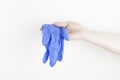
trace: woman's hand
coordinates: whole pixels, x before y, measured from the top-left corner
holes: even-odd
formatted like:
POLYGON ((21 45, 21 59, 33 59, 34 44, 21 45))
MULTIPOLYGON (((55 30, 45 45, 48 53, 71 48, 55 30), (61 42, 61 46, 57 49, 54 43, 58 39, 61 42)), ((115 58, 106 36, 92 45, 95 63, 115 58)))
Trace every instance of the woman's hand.
POLYGON ((54 22, 53 24, 56 26, 61 27, 65 27, 67 30, 71 41, 72 40, 77 40, 85 38, 84 37, 84 33, 85 33, 87 29, 83 28, 84 27, 79 24, 79 23, 67 21, 68 22, 54 22))
POLYGON ((117 54, 120 54, 120 34, 114 34, 108 33, 97 31, 90 30, 85 28, 78 23, 74 22, 66 21, 68 22, 54 22, 53 24, 56 26, 61 27, 65 27, 67 30, 71 41, 72 40, 79 40, 81 39, 87 41, 103 48, 117 54))

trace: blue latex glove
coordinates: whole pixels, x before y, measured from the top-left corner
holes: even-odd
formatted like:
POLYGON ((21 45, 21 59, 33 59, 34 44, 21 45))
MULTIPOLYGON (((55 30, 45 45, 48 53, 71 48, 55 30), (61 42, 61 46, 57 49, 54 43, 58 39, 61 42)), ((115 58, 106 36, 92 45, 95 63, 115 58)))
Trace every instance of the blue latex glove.
POLYGON ((58 27, 52 24, 46 24, 42 25, 42 44, 45 46, 46 50, 46 51, 43 58, 43 63, 46 63, 49 57, 50 62, 50 66, 52 67, 56 64, 57 60, 60 61, 62 61, 63 57, 64 45, 64 39, 69 40, 69 37, 65 28, 61 27, 58 27))

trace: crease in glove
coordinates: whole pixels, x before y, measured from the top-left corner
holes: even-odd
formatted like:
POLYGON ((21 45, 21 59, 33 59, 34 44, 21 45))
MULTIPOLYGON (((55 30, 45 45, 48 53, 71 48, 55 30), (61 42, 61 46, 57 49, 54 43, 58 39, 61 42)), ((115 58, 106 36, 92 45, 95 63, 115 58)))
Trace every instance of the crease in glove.
POLYGON ((45 47, 46 48, 46 52, 44 54, 43 59, 43 63, 46 63, 48 60, 49 58, 49 63, 52 68, 56 63, 58 61, 56 60, 61 61, 62 61, 63 57, 64 47, 64 39, 68 41, 69 39, 69 38, 66 28, 62 27, 58 27, 52 24, 45 24, 43 25, 42 26, 42 43, 45 47))

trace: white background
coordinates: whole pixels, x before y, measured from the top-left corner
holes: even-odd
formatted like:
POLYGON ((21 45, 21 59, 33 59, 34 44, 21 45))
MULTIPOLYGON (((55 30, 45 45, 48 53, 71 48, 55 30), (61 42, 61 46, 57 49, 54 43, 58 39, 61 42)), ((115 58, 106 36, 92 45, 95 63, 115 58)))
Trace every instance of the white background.
POLYGON ((112 53, 105 50, 87 42, 83 41, 68 41, 70 42, 65 41, 65 46, 64 57, 62 62, 58 62, 52 69, 49 65, 49 61, 46 65, 42 63, 42 58, 45 51, 44 47, 41 43, 42 37, 41 39, 41 34, 39 31, 40 26, 45 23, 51 23, 55 21, 74 21, 78 22, 87 28, 94 30, 109 32, 118 33, 120 32, 120 1, 118 0, 0 0, 0 80, 120 80, 120 56, 112 54, 112 53))

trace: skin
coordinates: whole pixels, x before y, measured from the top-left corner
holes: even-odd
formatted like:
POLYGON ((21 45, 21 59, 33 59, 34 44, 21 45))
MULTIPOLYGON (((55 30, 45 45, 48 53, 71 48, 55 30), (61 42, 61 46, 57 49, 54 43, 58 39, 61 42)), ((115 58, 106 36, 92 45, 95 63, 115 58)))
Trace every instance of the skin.
POLYGON ((120 56, 120 34, 115 34, 102 32, 96 31, 91 30, 87 29, 78 23, 69 21, 65 22, 54 22, 53 24, 59 27, 61 27, 61 26, 66 28, 68 32, 70 39, 71 40, 84 40, 96 45, 101 47, 109 51, 110 51, 115 54, 119 54, 120 56))

